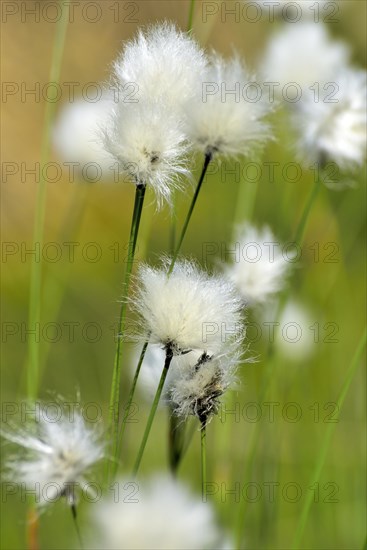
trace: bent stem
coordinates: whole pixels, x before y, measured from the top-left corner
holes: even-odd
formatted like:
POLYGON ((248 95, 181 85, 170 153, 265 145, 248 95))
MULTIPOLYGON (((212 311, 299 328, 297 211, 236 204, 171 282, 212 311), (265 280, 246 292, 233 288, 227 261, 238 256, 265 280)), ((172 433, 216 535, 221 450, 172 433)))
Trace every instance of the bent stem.
POLYGON ((206 477, 206 422, 204 421, 201 426, 201 467, 202 501, 206 503, 206 482, 207 484, 206 477))
POLYGON ((126 300, 128 293, 132 269, 135 256, 136 245, 139 229, 146 188, 146 185, 136 185, 135 199, 130 232, 127 261, 124 284, 124 290, 120 310, 117 339, 111 388, 109 411, 109 423, 108 427, 111 438, 111 447, 114 452, 114 457, 116 460, 118 447, 117 440, 119 417, 119 407, 120 385, 122 337, 124 326, 124 322, 126 310, 126 300))
MULTIPOLYGON (((342 407, 351 383, 358 366, 364 349, 366 344, 367 336, 367 329, 365 329, 353 357, 344 382, 337 402, 337 409, 340 413, 342 407)), ((326 457, 330 444, 332 436, 336 426, 334 422, 327 425, 326 433, 321 446, 310 481, 309 485, 319 482, 322 469, 325 463, 326 457)), ((292 546, 292 550, 298 550, 303 534, 309 514, 313 498, 312 491, 306 494, 305 500, 298 525, 292 546)))
POLYGON ((171 274, 182 245, 193 211, 198 197, 200 192, 201 187, 209 164, 213 157, 213 153, 205 153, 205 156, 202 170, 195 192, 191 202, 190 207, 185 220, 177 246, 172 257, 171 263, 169 267, 168 274, 169 275, 171 274))
POLYGON ((173 356, 171 346, 166 346, 166 356, 164 366, 157 390, 154 399, 150 412, 145 430, 141 444, 138 453, 133 471, 133 475, 136 476, 138 472, 145 448, 150 432, 151 428, 156 412, 166 378, 173 356))
MULTIPOLYGON (((54 43, 49 77, 49 81, 58 84, 60 77, 61 65, 63 54, 66 34, 68 26, 69 16, 69 11, 67 7, 62 11, 62 15, 58 21, 54 43)), ((28 319, 29 327, 34 327, 40 322, 41 308, 42 268, 42 263, 34 261, 31 266, 30 285, 29 308, 29 314, 28 319)), ((42 169, 37 191, 36 206, 33 233, 33 244, 39 246, 41 250, 44 237, 44 225, 46 206, 46 178, 42 169)), ((39 379, 39 343, 33 338, 28 338, 27 377, 27 393, 29 399, 35 399, 38 393, 39 379)), ((50 141, 52 128, 56 106, 56 102, 46 102, 45 115, 43 129, 41 151, 41 167, 47 164, 50 154, 50 141)))

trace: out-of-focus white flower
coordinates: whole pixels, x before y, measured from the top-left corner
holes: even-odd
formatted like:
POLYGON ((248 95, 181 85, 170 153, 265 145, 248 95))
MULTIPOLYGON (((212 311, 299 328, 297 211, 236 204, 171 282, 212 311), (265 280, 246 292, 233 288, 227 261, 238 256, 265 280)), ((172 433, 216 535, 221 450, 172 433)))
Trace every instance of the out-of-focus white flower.
POLYGON ((236 287, 245 302, 250 305, 262 304, 283 288, 286 283, 290 265, 290 258, 283 256, 281 244, 274 236, 271 230, 267 227, 259 229, 246 224, 238 229, 236 243, 237 250, 235 262, 225 268, 226 275, 236 287))
POLYGON ((260 149, 271 136, 270 126, 264 119, 273 107, 268 100, 268 96, 247 70, 237 55, 229 60, 225 60, 218 56, 213 54, 207 69, 196 87, 197 92, 194 98, 188 102, 186 122, 187 133, 195 148, 206 154, 217 154, 225 156, 237 156, 242 155, 251 157, 260 149))
POLYGON ((76 169, 85 179, 89 177, 93 179, 112 178, 114 174, 113 167, 114 160, 105 150, 99 137, 100 127, 105 124, 114 108, 113 98, 107 93, 96 102, 90 102, 82 98, 77 99, 72 103, 65 104, 61 109, 53 129, 53 143, 56 151, 62 160, 66 162, 77 163, 76 169), (87 164, 91 164, 92 168, 86 168, 87 164), (92 165, 97 166, 94 171, 92 165))
POLYGON ((344 169, 363 165, 366 153, 367 106, 366 102, 367 86, 366 71, 346 67, 335 74, 334 87, 321 87, 319 101, 315 101, 315 94, 308 93, 299 105, 297 110, 293 115, 293 122, 299 137, 297 146, 300 159, 310 163, 317 162, 321 159, 334 162, 344 169))
POLYGON ((230 346, 228 350, 216 356, 211 357, 205 353, 200 356, 197 362, 188 369, 178 371, 174 380, 172 381, 170 390, 171 406, 173 413, 184 420, 191 415, 196 416, 204 426, 212 416, 218 412, 220 404, 220 398, 233 382, 236 369, 240 361, 240 352, 238 347, 230 346))
POLYGON ((103 458, 103 447, 100 441, 100 434, 95 428, 87 427, 81 414, 74 411, 69 417, 65 412, 60 419, 50 421, 45 413, 41 409, 39 418, 34 425, 27 424, 24 428, 12 431, 2 431, 2 436, 7 440, 18 445, 22 450, 22 456, 14 455, 7 461, 5 477, 17 483, 24 483, 29 490, 36 490, 36 503, 42 507, 54 501, 64 495, 71 506, 75 504, 75 489, 79 488, 88 492, 90 491, 89 484, 85 479, 85 475, 91 466, 103 458))
POLYGON ((279 319, 279 329, 277 332, 275 344, 281 354, 292 360, 303 360, 311 356, 315 351, 314 333, 310 327, 314 324, 311 316, 305 307, 300 304, 290 300, 285 307, 279 319))
POLYGON ((191 494, 184 485, 171 478, 162 475, 156 477, 148 482, 133 482, 123 479, 118 481, 119 498, 101 502, 93 507, 93 523, 99 528, 94 540, 99 540, 99 544, 93 541, 92 547, 112 549, 147 550, 202 550, 216 548, 223 548, 224 539, 217 526, 211 506, 191 494))
POLYGON ((307 307, 300 303, 290 299, 283 309, 279 317, 276 320, 276 313, 277 309, 274 305, 263 312, 262 318, 264 322, 274 322, 278 323, 275 329, 275 344, 277 351, 288 360, 293 361, 303 362, 311 357, 316 352, 316 346, 315 333, 317 335, 314 329, 315 321, 307 307))
POLYGON ((193 95, 197 82, 201 77, 206 65, 206 61, 204 53, 193 38, 177 29, 174 24, 166 22, 149 27, 145 33, 140 30, 136 38, 126 44, 122 53, 114 65, 115 76, 123 94, 123 88, 132 83, 137 85, 135 97, 139 100, 150 98, 163 99, 168 106, 175 109, 182 107, 183 103, 193 95))
POLYGON ((145 330, 144 338, 149 337, 150 343, 159 343, 167 349, 171 349, 175 356, 193 350, 202 350, 211 355, 217 353, 230 341, 243 335, 243 326, 240 302, 231 284, 222 277, 210 276, 198 268, 192 261, 184 260, 176 262, 173 272, 167 276, 168 260, 163 262, 163 268, 154 268, 147 265, 141 266, 138 272, 135 292, 131 299, 133 309, 140 315, 140 325, 145 330))
POLYGON ((274 90, 277 95, 287 101, 297 99, 300 94, 293 87, 287 85, 296 83, 301 89, 302 94, 317 82, 322 86, 325 82, 333 81, 334 75, 349 59, 349 48, 343 43, 331 39, 326 26, 322 22, 316 23, 307 21, 293 24, 286 27, 282 26, 269 41, 261 66, 261 71, 264 81, 275 83, 274 90))
POLYGON ((186 167, 186 158, 187 148, 186 137, 183 132, 180 119, 159 100, 145 100, 134 104, 118 103, 110 120, 106 125, 104 131, 104 144, 107 151, 117 160, 120 172, 128 176, 137 185, 147 185, 152 187, 156 194, 159 207, 163 200, 170 202, 173 189, 180 187, 179 176, 188 174, 186 167))

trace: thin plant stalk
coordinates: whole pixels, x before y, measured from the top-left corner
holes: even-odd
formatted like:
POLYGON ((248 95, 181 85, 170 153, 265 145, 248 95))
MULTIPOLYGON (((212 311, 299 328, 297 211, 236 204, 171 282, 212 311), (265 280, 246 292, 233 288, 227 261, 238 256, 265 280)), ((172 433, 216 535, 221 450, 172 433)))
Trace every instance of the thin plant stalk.
POLYGON ((207 480, 206 457, 206 423, 204 422, 201 427, 201 478, 202 494, 202 498, 203 502, 206 502, 206 490, 207 480))
MULTIPOLYGON (((185 221, 178 243, 172 257, 168 272, 168 276, 172 273, 174 266, 182 245, 190 220, 203 182, 210 162, 212 158, 212 153, 207 153, 205 156, 202 171, 188 212, 185 221)), ((128 417, 133 397, 141 366, 145 355, 146 347, 148 345, 148 341, 146 341, 138 362, 137 371, 134 376, 133 385, 130 391, 127 405, 125 411, 121 435, 123 434, 125 429, 126 419, 128 417)), ((115 459, 118 453, 117 444, 116 448, 115 459)), ((110 407, 110 416, 113 411, 110 407)), ((112 398, 112 392, 111 394, 111 400, 112 398)))
POLYGON ((161 377, 159 383, 150 412, 145 430, 141 444, 138 453, 134 467, 133 471, 133 475, 136 476, 138 472, 144 452, 145 448, 150 432, 151 428, 156 412, 168 371, 173 357, 173 353, 171 347, 166 347, 166 356, 164 365, 161 377))
MULTIPOLYGON (((82 223, 86 205, 86 196, 89 185, 85 183, 77 183, 74 187, 70 200, 70 205, 66 208, 67 213, 62 223, 57 240, 57 242, 66 242, 71 241, 77 237, 82 223)), ((45 279, 43 297, 45 315, 48 319, 57 320, 61 308, 71 264, 69 263, 64 269, 53 272, 51 277, 47 277, 47 272, 45 279)), ((39 378, 41 384, 42 382, 42 377, 44 373, 50 349, 52 345, 51 340, 44 341, 43 353, 39 365, 39 378)))
MULTIPOLYGON (((57 24, 49 76, 49 81, 57 84, 60 79, 61 65, 63 56, 65 41, 69 18, 69 9, 65 7, 57 24)), ((28 327, 34 327, 40 322, 41 308, 42 272, 42 263, 34 261, 31 267, 29 306, 28 327)), ((27 394, 29 399, 35 399, 38 393, 39 381, 39 362, 40 354, 39 345, 34 338, 28 338, 27 369, 27 394)), ((47 192, 46 180, 42 169, 37 191, 36 205, 33 235, 33 243, 41 248, 44 240, 44 226, 46 207, 46 190, 47 192)), ((50 154, 50 141, 52 128, 56 109, 56 102, 46 102, 45 114, 42 137, 41 154, 41 167, 45 166, 48 161, 50 154)))
POLYGON ((256 198, 258 187, 258 182, 253 182, 249 183, 244 181, 240 186, 237 197, 236 207, 234 215, 234 229, 236 229, 236 226, 245 221, 247 222, 251 220, 253 214, 256 198))
POLYGON ((125 274, 123 298, 122 297, 118 326, 118 330, 111 390, 109 416, 109 428, 112 439, 112 448, 114 451, 114 457, 117 458, 117 440, 119 417, 119 403, 120 389, 121 367, 121 360, 122 338, 126 308, 126 300, 128 293, 130 281, 135 255, 136 246, 145 194, 146 189, 146 185, 136 185, 135 199, 130 232, 126 270, 125 274))
POLYGON ((185 445, 186 427, 186 422, 182 420, 176 416, 171 408, 168 408, 169 422, 168 440, 169 458, 169 464, 172 475, 175 476, 177 475, 177 471, 183 454, 185 445))
MULTIPOLYGON (((170 231, 170 238, 169 247, 173 255, 175 248, 175 244, 177 225, 177 194, 178 193, 174 192, 173 201, 172 213, 172 217, 170 231)), ((195 1, 196 0, 190 0, 190 5, 188 19, 187 28, 187 32, 192 32, 195 1)))
POLYGON ((171 261, 168 272, 168 276, 172 273, 177 257, 181 249, 182 244, 186 234, 187 229, 201 189, 209 164, 212 159, 212 153, 206 153, 205 156, 202 171, 192 200, 181 232, 180 237, 173 255, 171 261))
MULTIPOLYGON (((248 479, 250 479, 252 467, 253 465, 260 436, 260 430, 257 429, 253 431, 249 441, 247 441, 247 446, 249 450, 249 454, 247 458, 243 478, 243 483, 247 483, 248 479)), ((242 537, 244 525, 244 521, 247 505, 246 499, 241 499, 238 513, 235 517, 236 522, 235 527, 235 546, 236 550, 240 550, 241 548, 242 537)), ((274 363, 269 360, 263 383, 260 389, 258 402, 262 403, 267 401, 267 396, 274 369, 274 363)))
POLYGON ((71 506, 71 510, 73 521, 77 535, 80 547, 83 550, 84 548, 83 541, 79 527, 77 519, 77 514, 76 505, 73 503, 71 506))
MULTIPOLYGON (((355 373, 359 365, 367 340, 367 329, 365 329, 352 359, 340 393, 337 402, 337 409, 340 413, 342 407, 355 373)), ((327 454, 336 425, 335 423, 329 423, 326 428, 326 432, 321 445, 310 481, 309 485, 319 482, 322 470, 324 466, 327 454)), ((305 500, 292 546, 292 550, 299 550, 301 541, 310 511, 313 497, 311 490, 305 495, 305 500)))
POLYGON ((27 542, 27 550, 39 550, 40 547, 39 542, 39 517, 37 512, 34 506, 30 506, 27 515, 27 532, 26 536, 27 542))
POLYGON ((317 177, 315 181, 307 202, 304 209, 300 220, 295 233, 294 242, 299 246, 301 246, 303 242, 304 233, 308 220, 312 207, 321 187, 321 178, 317 177))
POLYGON ((187 31, 189 32, 192 30, 193 26, 194 9, 195 5, 195 0, 191 0, 190 5, 189 14, 188 18, 187 31))
MULTIPOLYGON (((122 440, 125 430, 130 411, 134 396, 138 378, 148 345, 148 341, 146 341, 143 346, 138 362, 134 377, 130 390, 122 421, 118 441, 118 456, 121 451, 122 440)), ((115 462, 116 466, 117 469, 117 462, 115 462)))

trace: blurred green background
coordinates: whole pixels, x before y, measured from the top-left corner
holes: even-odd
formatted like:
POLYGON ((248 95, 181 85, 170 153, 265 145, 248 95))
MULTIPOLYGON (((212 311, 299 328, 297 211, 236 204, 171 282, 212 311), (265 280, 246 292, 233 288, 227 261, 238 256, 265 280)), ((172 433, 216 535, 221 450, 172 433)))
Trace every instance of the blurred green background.
MULTIPOLYGON (((335 403, 365 324, 365 173, 357 174, 355 187, 333 191, 323 187, 309 219, 302 258, 290 279, 289 294, 311 312, 311 324, 320 323, 320 342, 312 344, 311 353, 295 362, 275 351, 270 387, 263 402, 260 394, 268 364, 265 359, 268 342, 264 331, 262 339, 249 345, 258 362, 241 367, 241 389, 225 401, 226 410, 235 408, 237 415, 223 414, 213 420, 208 429, 208 480, 217 483, 218 492, 208 499, 214 503, 220 524, 232 535, 241 503, 224 491, 251 482, 263 491, 257 500, 250 489, 243 522, 244 548, 290 549, 310 484, 311 475, 328 427, 329 403, 335 403), (298 421, 292 422, 281 412, 287 403, 297 403, 302 413, 298 421), (328 242, 339 246, 336 263, 325 263, 328 242), (325 342, 327 322, 337 325, 336 342, 325 342), (250 422, 254 412, 244 405, 256 402, 263 413, 257 422, 250 422), (287 498, 287 482, 301 488, 300 500, 292 502, 292 487, 287 498), (254 435, 258 439, 252 468, 247 468, 254 435), (277 483, 274 502, 270 502, 266 483, 277 483), (278 403, 271 423, 265 403, 278 403), (314 243, 320 243, 320 261, 314 261, 314 243)), ((55 393, 73 402, 80 390, 82 403, 96 402, 107 411, 114 354, 114 325, 117 321, 125 256, 134 194, 134 186, 100 182, 92 185, 69 183, 66 173, 58 182, 48 184, 44 243, 58 243, 64 253, 58 262, 43 262, 43 290, 40 350, 44 371, 40 396, 50 401, 55 393), (78 241, 74 262, 70 262, 64 242, 78 241), (41 334, 49 322, 57 322, 62 331, 59 340, 52 331, 41 334), (95 245, 101 253, 96 262, 87 260, 95 245), (75 337, 70 341, 69 323, 75 323, 75 337)), ((362 549, 365 537, 365 373, 358 368, 339 418, 320 478, 318 502, 313 502, 301 545, 302 549, 362 549), (332 491, 337 502, 329 502, 332 491)), ((126 10, 126 2, 97 1, 103 16, 93 24, 81 16, 82 1, 68 27, 60 83, 79 82, 78 92, 85 84, 108 79, 112 63, 125 40, 132 37, 139 26, 167 18, 186 29, 190 2, 184 1, 137 1, 136 22, 125 22, 127 10, 114 21, 114 5, 126 10)), ((2 241, 31 249, 37 184, 31 174, 23 178, 21 171, 39 161, 46 101, 13 95, 2 103, 2 161, 17 163, 19 173, 2 181, 2 241)), ((19 402, 26 396, 25 371, 28 337, 25 332, 28 316, 29 282, 32 256, 22 257, 20 252, 2 258, 2 402, 19 402)), ((214 167, 206 178, 182 251, 210 268, 216 268, 220 255, 203 258, 204 243, 231 243, 240 182, 228 172, 234 165, 227 161, 228 175, 214 167)), ((55 24, 27 16, 23 22, 19 14, 3 18, 2 47, 2 80, 31 86, 48 83, 55 24)), ((280 241, 291 241, 313 181, 313 172, 305 170, 300 181, 292 183, 284 179, 279 169, 274 182, 269 182, 265 169, 259 183, 252 220, 257 224, 269 224, 280 241)), ((275 26, 264 20, 255 23, 216 16, 203 23, 202 10, 204 2, 196 2, 193 31, 200 44, 228 55, 234 46, 252 65, 259 56, 275 26)), ((349 0, 340 4, 339 21, 330 25, 331 33, 351 44, 354 63, 365 67, 366 2, 349 0)), ((143 241, 139 245, 138 259, 156 260, 159 254, 168 250, 171 218, 168 209, 156 213, 152 195, 143 214, 143 241)), ((71 518, 63 503, 57 503, 41 519, 41 548, 69 548, 74 536, 71 518)), ((2 504, 2 549, 25 548, 25 504, 15 495, 2 504)), ((167 419, 163 410, 155 422, 141 470, 142 474, 167 469, 167 419)), ((273 119, 278 140, 264 151, 263 161, 285 164, 293 161, 292 137, 282 113, 273 119)), ((138 396, 137 422, 128 427, 121 472, 129 473, 142 435, 148 410, 145 400, 138 396)), ((180 477, 200 495, 200 460, 199 437, 197 433, 180 469, 180 477)), ((179 196, 178 228, 182 223, 192 192, 179 196)), ((81 529, 88 529, 86 504, 81 505, 81 529)), ((128 376, 125 361, 122 388, 126 398, 128 376)), ((130 354, 135 348, 131 343, 124 349, 130 354)), ((201 159, 197 159, 195 175, 199 173, 201 159)), ((25 2, 29 9, 37 3, 25 2)))

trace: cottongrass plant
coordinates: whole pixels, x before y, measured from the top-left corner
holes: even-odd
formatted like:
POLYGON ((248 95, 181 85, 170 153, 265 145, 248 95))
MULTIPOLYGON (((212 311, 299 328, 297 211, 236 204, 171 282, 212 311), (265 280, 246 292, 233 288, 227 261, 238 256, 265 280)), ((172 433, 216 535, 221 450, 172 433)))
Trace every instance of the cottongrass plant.
POLYGON ((182 122, 175 111, 168 108, 166 104, 160 99, 141 99, 138 103, 127 104, 120 101, 116 106, 105 132, 104 139, 105 148, 116 161, 119 171, 133 181, 138 188, 143 188, 147 185, 153 189, 156 195, 158 207, 161 207, 164 201, 171 203, 174 189, 180 188, 180 176, 188 176, 187 163, 188 144, 182 126, 182 122))
POLYGON ((237 228, 237 237, 235 242, 238 247, 238 252, 233 263, 224 267, 225 274, 237 289, 247 306, 252 306, 263 304, 267 302, 284 288, 287 283, 291 265, 290 261, 283 255, 281 243, 275 237, 269 227, 259 228, 246 224, 237 228))
POLYGON ((139 316, 139 326, 143 328, 142 337, 148 342, 161 345, 165 350, 165 362, 136 461, 133 473, 137 474, 162 391, 173 357, 200 350, 204 356, 218 354, 232 342, 239 340, 243 337, 244 326, 241 311, 241 303, 232 286, 222 277, 211 276, 199 269, 192 261, 184 260, 177 262, 171 274, 167 274, 168 257, 162 261, 162 267, 155 268, 145 265, 140 267, 137 277, 136 289, 131 299, 132 308, 139 316))
POLYGON ((145 33, 139 32, 136 39, 128 43, 114 65, 113 79, 118 91, 118 100, 109 122, 104 129, 103 138, 106 150, 116 159, 121 173, 127 175, 136 185, 135 205, 132 219, 124 288, 119 317, 119 335, 117 340, 110 400, 110 428, 114 424, 113 443, 115 458, 118 452, 117 433, 119 414, 121 337, 124 329, 125 305, 128 292, 146 187, 151 186, 156 193, 158 207, 166 200, 170 204, 173 189, 179 186, 179 177, 188 174, 186 166, 188 142, 182 128, 182 104, 192 86, 192 82, 205 63, 204 57, 200 49, 190 37, 179 31, 172 25, 164 23, 151 28, 145 33), (129 98, 132 86, 138 97, 129 98))
POLYGON ((123 52, 114 65, 114 71, 115 81, 124 97, 132 92, 131 86, 135 83, 133 98, 139 101, 149 97, 160 99, 167 107, 172 109, 182 117, 185 104, 194 94, 195 86, 205 70, 207 62, 205 54, 196 41, 190 35, 179 30, 174 24, 166 22, 157 25, 149 26, 145 31, 139 30, 136 38, 126 44, 123 52))
POLYGON ((174 550, 221 549, 228 548, 226 538, 219 528, 210 503, 204 503, 195 496, 182 484, 165 475, 156 475, 153 479, 137 483, 124 479, 117 480, 115 485, 119 491, 119 497, 99 502, 94 508, 92 515, 93 524, 97 527, 95 538, 91 542, 90 548, 142 550, 174 550))
POLYGON ((87 476, 92 466, 104 458, 104 447, 98 426, 87 426, 80 411, 60 410, 61 414, 56 419, 47 417, 47 411, 41 407, 35 421, 27 422, 24 427, 2 429, 1 434, 5 440, 18 446, 19 451, 10 456, 5 465, 4 477, 28 490, 35 491, 35 501, 37 506, 42 509, 59 499, 64 497, 71 510, 80 541, 81 539, 76 519, 76 507, 78 500, 78 489, 95 498, 88 482, 87 476))
POLYGON ((189 102, 187 107, 188 111, 186 120, 188 136, 194 147, 206 156, 236 157, 243 156, 252 158, 262 148, 272 135, 270 127, 265 118, 272 111, 272 106, 267 97, 262 91, 260 86, 237 54, 227 60, 216 54, 212 54, 207 68, 200 81, 196 86, 196 96, 189 102))
POLYGON ((195 88, 196 92, 194 97, 187 102, 187 115, 185 121, 187 134, 195 150, 204 155, 204 160, 202 170, 182 232, 176 252, 176 256, 181 245, 209 165, 213 158, 219 158, 255 157, 272 136, 271 130, 266 118, 274 108, 252 74, 248 70, 238 55, 234 55, 231 59, 226 60, 214 53, 210 57, 207 67, 195 88), (253 93, 260 96, 254 101, 253 93))
POLYGON ((341 68, 335 73, 334 78, 336 90, 331 101, 328 86, 321 87, 321 93, 318 101, 315 101, 314 94, 308 92, 300 103, 293 117, 293 123, 298 136, 297 150, 299 158, 306 164, 332 162, 338 165, 341 170, 348 171, 361 167, 365 163, 367 139, 366 135, 367 117, 366 113, 367 107, 366 97, 367 93, 367 86, 366 71, 346 66, 341 68))
POLYGON ((298 102, 293 103, 289 101, 293 92, 291 87, 288 100, 287 92, 284 87, 290 84, 295 84, 301 87, 302 94, 307 93, 309 86, 321 86, 327 82, 334 82, 335 73, 349 61, 350 55, 350 48, 342 41, 333 40, 330 35, 327 26, 321 21, 317 23, 310 21, 302 21, 289 25, 283 25, 271 36, 260 64, 260 71, 265 82, 274 82, 280 84, 273 88, 279 99, 287 100, 287 106, 297 106, 298 102))

